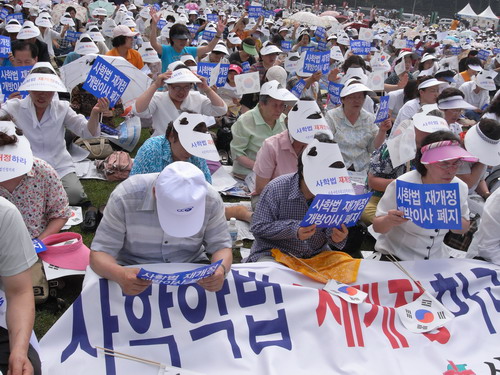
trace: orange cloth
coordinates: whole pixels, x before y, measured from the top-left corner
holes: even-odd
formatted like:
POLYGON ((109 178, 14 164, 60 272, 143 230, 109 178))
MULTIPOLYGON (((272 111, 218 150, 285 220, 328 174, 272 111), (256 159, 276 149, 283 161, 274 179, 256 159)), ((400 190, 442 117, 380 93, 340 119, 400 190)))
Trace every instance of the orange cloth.
POLYGON ((462 77, 464 80, 464 82, 467 82, 471 80, 471 78, 467 71, 468 70, 464 71, 460 73, 459 73, 462 77))
POLYGON ((346 284, 352 283, 356 281, 361 259, 355 259, 343 252, 333 251, 324 251, 313 257, 308 259, 297 259, 284 253, 277 249, 272 249, 271 252, 276 261, 319 282, 326 283, 330 278, 346 284), (316 273, 312 269, 317 271, 316 273))
POLYGON ((456 30, 460 22, 461 21, 455 20, 453 20, 450 27, 450 30, 456 30))
MULTIPOLYGON (((132 49, 127 50, 127 55, 126 60, 133 65, 139 69, 142 69, 144 66, 144 64, 140 53, 132 49)), ((111 56, 120 56, 117 49, 115 48, 112 49, 106 53, 106 55, 111 56)))

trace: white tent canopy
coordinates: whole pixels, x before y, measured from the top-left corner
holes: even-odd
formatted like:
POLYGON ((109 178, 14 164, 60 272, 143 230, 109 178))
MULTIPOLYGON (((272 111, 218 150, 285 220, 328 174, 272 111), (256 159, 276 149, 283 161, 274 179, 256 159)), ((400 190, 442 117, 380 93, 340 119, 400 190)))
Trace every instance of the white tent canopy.
POLYGON ((483 12, 476 16, 479 18, 485 18, 489 19, 498 20, 498 17, 495 15, 490 6, 488 6, 483 12))
POLYGON ((462 9, 462 10, 457 13, 459 16, 466 17, 474 17, 474 18, 478 17, 478 16, 471 7, 469 3, 462 9))

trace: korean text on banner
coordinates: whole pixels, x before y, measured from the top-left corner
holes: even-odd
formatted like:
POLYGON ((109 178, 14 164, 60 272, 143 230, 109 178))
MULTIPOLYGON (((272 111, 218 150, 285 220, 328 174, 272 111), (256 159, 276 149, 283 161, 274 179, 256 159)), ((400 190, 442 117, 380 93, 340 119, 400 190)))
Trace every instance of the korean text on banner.
POLYGON ((11 51, 11 42, 10 37, 6 36, 0 36, 0 58, 8 58, 11 51))
POLYGON ((110 101, 110 108, 114 107, 126 89, 130 81, 130 79, 118 69, 103 59, 102 57, 97 56, 82 88, 98 98, 105 97, 110 101))
POLYGON ((384 121, 389 118, 389 95, 380 97, 380 101, 378 110, 376 116, 375 123, 379 123, 384 121))
MULTIPOLYGON (((17 92, 19 87, 23 82, 29 73, 33 66, 28 66, 26 67, 0 67, 0 83, 2 92, 4 95, 4 101, 8 99, 8 98, 12 93, 17 92)), ((28 95, 28 91, 24 91, 20 93, 23 98, 28 95)))
POLYGON ((397 209, 404 212, 404 217, 410 220, 417 225, 423 228, 430 229, 462 229, 461 216, 460 195, 458 183, 440 184, 418 184, 397 180, 396 183, 396 191, 397 209))
POLYGON ((341 103, 340 93, 344 85, 333 82, 330 81, 328 87, 328 92, 330 96, 330 100, 332 104, 337 106, 342 104, 341 103))
POLYGON ((351 52, 356 55, 366 55, 370 54, 371 48, 371 43, 367 41, 363 40, 351 40, 350 43, 351 52))
POLYGON ((330 51, 324 52, 315 52, 307 51, 305 56, 303 68, 304 73, 315 73, 319 71, 326 75, 329 71, 330 59, 330 51))
POLYGON ((368 193, 360 195, 352 195, 348 194, 338 195, 329 195, 317 194, 300 225, 306 227, 314 224, 318 227, 335 228, 340 228, 344 223, 347 227, 354 226, 359 219, 370 198, 373 193, 368 193))

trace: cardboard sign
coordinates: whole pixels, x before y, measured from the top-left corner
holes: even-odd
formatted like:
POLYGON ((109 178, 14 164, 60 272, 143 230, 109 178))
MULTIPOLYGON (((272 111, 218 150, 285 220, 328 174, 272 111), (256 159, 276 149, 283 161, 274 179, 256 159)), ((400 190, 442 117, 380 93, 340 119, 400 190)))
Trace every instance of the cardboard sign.
POLYGON ((406 48, 413 49, 415 46, 415 42, 412 40, 408 40, 407 38, 406 43, 406 48))
POLYGON ((327 50, 327 42, 325 41, 319 41, 317 46, 317 50, 321 52, 327 50))
POLYGON ((250 71, 250 63, 247 61, 243 62, 242 62, 241 66, 242 66, 243 73, 246 73, 250 71))
POLYGON ((305 80, 301 79, 295 84, 291 91, 292 95, 293 93, 299 100, 301 97, 301 96, 306 84, 305 80))
POLYGON ((350 303, 359 304, 365 301, 365 300, 368 295, 364 292, 358 289, 348 285, 332 279, 330 279, 327 283, 323 289, 324 290, 331 294, 339 297, 345 300, 350 303))
POLYGON ((150 271, 148 271, 143 268, 142 267, 136 277, 140 279, 152 281, 154 283, 166 285, 176 286, 193 284, 204 278, 208 277, 214 274, 216 270, 221 264, 222 260, 217 261, 217 262, 188 271, 166 274, 150 271))
MULTIPOLYGON (((300 225, 300 226, 305 227, 315 224, 320 228, 340 228, 342 223, 349 227, 354 226, 358 221, 370 198, 373 193, 365 193, 367 194, 357 195, 346 194, 340 195, 316 195, 300 225)), ((328 179, 321 180, 322 183, 331 184, 337 184, 337 178, 333 177, 328 179)))
POLYGON ((11 42, 10 37, 4 36, 0 36, 0 58, 8 58, 11 51, 11 42))
POLYGON ((367 82, 367 86, 374 91, 383 91, 384 89, 385 77, 386 74, 384 70, 374 70, 376 71, 368 72, 369 74, 367 82))
POLYGON ((216 34, 216 32, 214 31, 210 31, 204 30, 202 33, 202 39, 210 42, 211 41, 212 41, 216 34))
POLYGON ((366 41, 371 43, 373 39, 374 35, 374 31, 372 29, 366 28, 360 28, 359 31, 358 35, 358 39, 361 40, 366 41))
POLYGON ((213 14, 207 14, 207 18, 208 22, 213 22, 217 23, 219 18, 218 19, 218 14, 217 14, 211 13, 213 14))
POLYGON ((313 52, 307 51, 305 57, 304 61, 303 70, 306 73, 315 73, 320 70, 323 74, 327 74, 329 72, 329 68, 330 52, 313 52))
MULTIPOLYGON (((0 83, 2 91, 4 95, 4 101, 6 101, 11 94, 18 91, 18 89, 28 75, 32 68, 32 66, 28 66, 26 67, 0 67, 0 83)), ((29 94, 27 91, 23 91, 20 95, 24 98, 29 94)))
POLYGON ((229 64, 225 64, 209 63, 200 62, 197 66, 197 73, 202 76, 206 78, 209 86, 223 87, 227 81, 228 74, 229 70, 229 64))
POLYGON ((251 18, 258 18, 263 15, 263 10, 262 6, 249 6, 248 9, 248 17, 251 18))
POLYGON ((12 13, 14 14, 7 15, 5 22, 7 23, 12 19, 17 19, 22 26, 24 22, 24 18, 22 13, 12 13))
POLYGON ((114 107, 126 89, 130 81, 130 79, 118 69, 99 56, 95 60, 82 88, 98 98, 105 97, 110 101, 110 109, 114 107))
POLYGON ((500 54, 500 48, 493 48, 493 54, 496 55, 500 54))
POLYGON ((405 60, 403 57, 399 63, 395 65, 394 70, 394 71, 398 77, 399 76, 406 71, 406 67, 405 60))
POLYGON ((199 26, 195 24, 191 24, 187 25, 187 27, 188 29, 192 35, 196 34, 199 28, 199 26))
POLYGON ((157 27, 159 30, 163 29, 164 26, 166 26, 167 22, 165 19, 159 19, 157 23, 157 27))
POLYGON ((292 48, 292 41, 282 41, 281 44, 281 48, 283 52, 290 52, 292 48))
POLYGON ((82 33, 70 30, 67 30, 65 34, 65 39, 71 42, 74 42, 78 41, 82 33))
POLYGON ((378 110, 376 116, 375 123, 378 124, 384 121, 389 118, 389 95, 380 97, 380 101, 378 110))
POLYGON ((240 95, 260 92, 260 76, 258 72, 250 72, 252 73, 247 73, 236 75, 234 77, 238 95, 240 95))
POLYGON ((350 43, 351 52, 356 55, 366 55, 370 54, 371 48, 371 43, 367 41, 363 40, 351 40, 350 43))
POLYGON ((40 240, 36 238, 32 239, 33 246, 37 254, 43 252, 47 250, 47 248, 45 244, 40 240))
POLYGON ((490 55, 490 51, 482 49, 480 51, 479 49, 477 56, 480 60, 485 61, 487 60, 490 55))
POLYGON ((454 318, 454 315, 429 293, 425 292, 414 301, 407 304, 396 309, 399 319, 406 329, 414 333, 424 333, 432 331, 443 326, 454 318))
POLYGON ((344 85, 337 83, 333 82, 329 82, 328 88, 328 92, 330 96, 330 101, 333 105, 338 106, 342 104, 340 96, 340 93, 344 85))
POLYGON ((5 20, 6 18, 9 14, 8 10, 6 8, 2 8, 0 11, 0 19, 5 20))
POLYGON ((373 71, 377 71, 381 70, 382 71, 387 72, 391 70, 391 66, 389 62, 389 57, 388 55, 384 53, 376 52, 373 56, 370 61, 370 65, 373 71))
POLYGON ((319 39, 324 39, 326 36, 326 31, 325 29, 321 27, 317 27, 316 31, 315 32, 315 36, 319 39))
POLYGON ((450 49, 451 54, 455 56, 456 56, 460 55, 462 51, 461 47, 458 47, 452 46, 450 49))
POLYGON ((409 219, 418 226, 428 229, 462 229, 461 215, 460 196, 459 187, 458 183, 442 184, 418 184, 397 180, 396 183, 396 189, 397 209, 404 212, 404 217, 409 219))

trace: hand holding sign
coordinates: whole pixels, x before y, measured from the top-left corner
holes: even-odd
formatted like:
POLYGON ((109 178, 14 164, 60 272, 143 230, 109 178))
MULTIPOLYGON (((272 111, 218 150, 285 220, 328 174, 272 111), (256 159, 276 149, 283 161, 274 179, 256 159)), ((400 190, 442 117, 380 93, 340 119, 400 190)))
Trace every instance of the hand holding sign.
POLYGON ((342 228, 333 228, 331 236, 331 240, 335 243, 339 243, 345 240, 348 234, 348 230, 344 223, 341 227, 342 228))
POLYGON ((299 227, 298 231, 297 232, 297 238, 302 241, 304 241, 308 239, 314 235, 316 231, 316 224, 315 224, 305 227, 299 227))
POLYGON ((152 282, 148 280, 144 280, 137 278, 137 274, 141 271, 137 268, 131 268, 121 267, 120 272, 115 280, 120 286, 124 294, 129 295, 137 295, 141 293, 150 286, 152 282))
POLYGON ((110 107, 110 103, 108 99, 104 97, 100 97, 102 98, 99 98, 96 104, 93 108, 92 111, 94 111, 100 113, 104 113, 108 111, 110 107))

